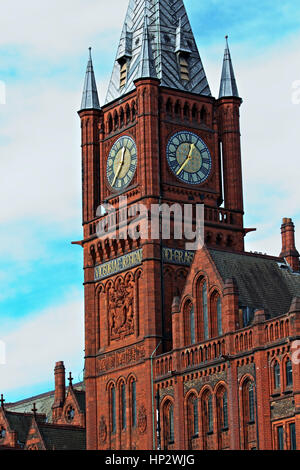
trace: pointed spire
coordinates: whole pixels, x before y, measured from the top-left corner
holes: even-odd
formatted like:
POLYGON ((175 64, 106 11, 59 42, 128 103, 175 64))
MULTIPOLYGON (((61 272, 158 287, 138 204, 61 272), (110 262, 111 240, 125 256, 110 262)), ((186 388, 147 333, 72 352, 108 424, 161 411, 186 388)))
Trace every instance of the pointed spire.
POLYGON ((139 61, 139 71, 137 75, 136 79, 143 78, 157 78, 156 72, 153 59, 152 49, 149 41, 148 24, 148 19, 146 14, 144 20, 144 25, 142 42, 141 55, 139 61))
POLYGON ((81 106, 81 110, 91 109, 95 109, 100 110, 100 107, 96 82, 95 77, 92 60, 91 51, 91 46, 89 49, 89 58, 87 67, 83 93, 81 106))
POLYGON ((68 377, 69 383, 69 387, 72 388, 73 388, 73 379, 71 371, 69 374, 69 379, 68 377))
POLYGON ((33 412, 34 418, 36 418, 37 412, 36 403, 33 404, 33 409, 31 411, 33 412))
POLYGON ((149 76, 159 79, 161 86, 173 89, 190 92, 207 96, 211 96, 210 89, 183 0, 173 0, 169 3, 165 0, 128 0, 129 4, 125 19, 120 41, 106 98, 106 104, 136 89, 135 82, 138 78, 149 76), (188 54, 188 65, 190 73, 190 80, 183 80, 178 65, 178 54, 181 52, 188 54), (126 81, 121 80, 121 72, 126 62, 126 81))
POLYGON ((219 98, 230 97, 239 97, 239 95, 232 63, 228 42, 228 36, 226 36, 226 44, 224 57, 222 74, 220 87, 219 98))
POLYGON ((4 405, 5 401, 3 394, 1 394, 0 404, 0 408, 4 409, 4 405))

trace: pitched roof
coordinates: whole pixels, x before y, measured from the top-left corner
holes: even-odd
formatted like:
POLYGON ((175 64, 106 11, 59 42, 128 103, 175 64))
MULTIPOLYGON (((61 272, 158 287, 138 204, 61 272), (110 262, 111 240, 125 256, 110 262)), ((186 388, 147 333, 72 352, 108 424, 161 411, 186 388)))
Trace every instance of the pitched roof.
MULTIPOLYGON (((26 442, 27 435, 32 422, 33 414, 25 413, 19 413, 8 411, 5 408, 4 412, 11 431, 15 431, 17 434, 17 438, 19 442, 24 443, 26 442)), ((36 419, 40 422, 44 422, 46 419, 46 415, 39 415, 36 419)))
MULTIPOLYGON (((52 422, 52 407, 54 400, 54 390, 46 393, 26 399, 20 401, 15 403, 9 403, 5 405, 5 409, 8 410, 18 412, 25 412, 30 413, 32 409, 34 402, 39 413, 45 414, 48 422, 52 422)), ((85 387, 83 382, 79 382, 81 383, 74 384, 73 387, 75 391, 82 391, 84 394, 85 387)))
POLYGON ((262 308, 266 309, 271 317, 279 316, 288 312, 292 301, 293 297, 300 296, 300 274, 292 273, 288 266, 284 263, 283 259, 256 254, 246 253, 233 253, 225 251, 209 249, 210 254, 223 280, 234 278, 238 286, 240 306, 246 306, 258 309, 262 308))
POLYGON ((85 429, 73 426, 67 426, 48 424, 44 424, 38 423, 37 426, 45 446, 47 450, 86 450, 86 433, 85 429))
POLYGON ((183 0, 130 0, 119 44, 116 58, 106 98, 106 104, 135 89, 134 81, 145 76, 144 72, 141 76, 141 62, 148 64, 147 74, 158 78, 163 86, 175 89, 211 96, 210 89, 183 1, 183 0), (189 55, 190 81, 181 81, 177 55, 178 51, 189 55), (127 80, 124 87, 120 89, 120 63, 124 59, 128 60, 127 80), (149 36, 145 45, 145 32, 149 36), (145 31, 145 24, 149 25, 145 31))
POLYGON ((228 42, 228 38, 226 35, 226 46, 224 56, 223 66, 220 87, 219 98, 230 97, 239 97, 238 87, 237 86, 233 67, 228 42))
POLYGON ((85 412, 86 410, 86 400, 85 391, 81 391, 79 390, 73 389, 74 394, 77 400, 78 405, 80 409, 80 411, 85 412))

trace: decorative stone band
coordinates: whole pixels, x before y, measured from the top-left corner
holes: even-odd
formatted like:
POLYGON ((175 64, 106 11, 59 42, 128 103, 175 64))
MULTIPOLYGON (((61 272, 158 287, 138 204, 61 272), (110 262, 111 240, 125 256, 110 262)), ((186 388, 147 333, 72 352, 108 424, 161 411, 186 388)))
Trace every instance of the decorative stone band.
POLYGON ((163 247, 163 262, 166 263, 180 265, 185 266, 189 266, 192 264, 194 257, 194 251, 189 251, 181 249, 176 249, 163 247))
POLYGON ((95 281, 99 281, 132 268, 136 267, 142 264, 143 257, 143 253, 142 248, 115 259, 107 262, 95 267, 95 281))
MULTIPOLYGON (((94 277, 95 281, 100 281, 114 275, 128 270, 138 266, 142 264, 143 260, 143 253, 142 248, 132 252, 110 261, 104 263, 95 267, 95 273, 94 277)), ((175 249, 171 248, 163 247, 162 257, 164 263, 179 265, 184 266, 189 266, 192 264, 194 257, 194 251, 189 251, 181 249, 175 249)))

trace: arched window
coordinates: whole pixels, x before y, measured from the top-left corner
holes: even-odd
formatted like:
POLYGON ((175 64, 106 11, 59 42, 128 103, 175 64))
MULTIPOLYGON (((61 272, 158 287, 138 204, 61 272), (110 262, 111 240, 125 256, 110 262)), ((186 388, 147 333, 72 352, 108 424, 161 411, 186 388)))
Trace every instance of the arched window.
POLYGON ((195 312, 194 305, 190 302, 188 302, 185 307, 185 313, 184 311, 185 321, 185 332, 186 340, 185 338, 186 345, 195 344, 196 342, 196 333, 195 316, 195 312))
POLYGON ((164 449, 168 449, 170 444, 171 446, 174 442, 174 406, 172 402, 168 400, 164 403, 163 410, 163 431, 164 449))
POLYGON ((246 425, 251 424, 255 422, 255 402, 254 387, 254 383, 250 380, 248 380, 244 383, 243 388, 243 402, 244 424, 246 425))
POLYGON ((118 128, 119 124, 119 117, 116 111, 115 110, 114 119, 114 130, 116 130, 118 128))
POLYGON ((209 337, 209 333, 208 316, 207 294, 207 283, 208 282, 204 281, 202 287, 202 300, 203 318, 204 334, 204 338, 206 341, 209 337))
POLYGON ((125 383, 122 383, 120 388, 121 406, 121 424, 122 430, 126 429, 126 390, 125 383))
POLYGON ((136 403, 136 381, 134 380, 132 380, 131 385, 131 413, 132 423, 132 427, 136 427, 137 420, 136 403))
POLYGON ((124 125, 124 112, 123 108, 121 108, 120 115, 120 126, 123 127, 124 125))
POLYGON ((293 385, 293 377, 292 368, 292 364, 289 358, 286 362, 285 366, 286 382, 286 386, 288 387, 293 385))
POLYGON ((226 389, 225 391, 222 398, 222 425, 223 429, 227 429, 228 427, 228 395, 226 389))
POLYGON ((169 408, 169 442, 170 444, 174 443, 174 406, 172 403, 169 408))
POLYGON ((196 104, 194 104, 192 110, 192 116, 193 120, 196 120, 197 119, 198 111, 196 104))
POLYGON ((255 404, 254 391, 254 387, 253 383, 249 383, 248 395, 249 405, 249 422, 251 423, 255 421, 255 404))
POLYGON ((114 433, 116 432, 116 391, 115 386, 112 386, 110 390, 110 405, 111 423, 111 432, 114 433))
POLYGON ((190 114, 190 109, 188 103, 185 103, 183 111, 184 117, 188 118, 190 114))
POLYGON ((198 405, 198 400, 196 396, 192 394, 189 398, 188 403, 188 431, 189 439, 191 439, 197 437, 199 432, 199 426, 198 405))
POLYGON ((108 122, 108 133, 111 133, 113 129, 113 122, 112 117, 113 116, 109 115, 108 122))
POLYGON ((175 110, 174 110, 176 115, 179 115, 181 112, 181 108, 180 103, 178 100, 175 105, 175 110))
POLYGON ((171 99, 170 98, 167 100, 166 107, 166 111, 168 114, 172 114, 173 108, 171 99))
POLYGON ((211 327, 211 336, 213 337, 222 336, 222 315, 221 300, 220 295, 216 292, 214 292, 211 296, 210 305, 211 327))
POLYGON ((218 336, 222 336, 222 310, 221 299, 219 295, 217 302, 217 322, 218 332, 218 336))
POLYGON ((205 123, 207 122, 207 112, 205 107, 203 106, 201 110, 200 117, 201 121, 205 123))
POLYGON ((128 124, 130 121, 131 117, 130 113, 130 109, 127 103, 126 110, 126 123, 128 124))
POLYGON ((133 103, 132 108, 132 121, 135 121, 136 117, 136 110, 135 103, 133 103))
POLYGON ((278 362, 276 362, 273 368, 274 380, 274 388, 276 389, 280 389, 281 382, 280 375, 280 366, 278 362))
POLYGON ((212 394, 208 392, 206 392, 203 397, 202 400, 203 420, 203 425, 204 433, 207 434, 213 433, 213 405, 212 394))

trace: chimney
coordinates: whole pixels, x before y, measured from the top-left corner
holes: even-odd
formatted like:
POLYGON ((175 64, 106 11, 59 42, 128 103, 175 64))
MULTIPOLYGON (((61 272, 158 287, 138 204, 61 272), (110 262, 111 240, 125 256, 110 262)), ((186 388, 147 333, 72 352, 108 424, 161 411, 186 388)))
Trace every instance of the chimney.
POLYGON ((295 246, 295 227, 293 222, 291 218, 284 218, 281 228, 282 240, 282 250, 279 257, 285 258, 287 262, 290 266, 294 272, 299 272, 300 268, 299 261, 299 254, 295 246))
POLYGON ((65 362, 61 361, 56 363, 54 371, 55 381, 55 389, 54 402, 52 407, 53 415, 53 421, 55 422, 61 415, 65 399, 65 390, 66 392, 65 383, 65 368, 64 363, 65 362))

